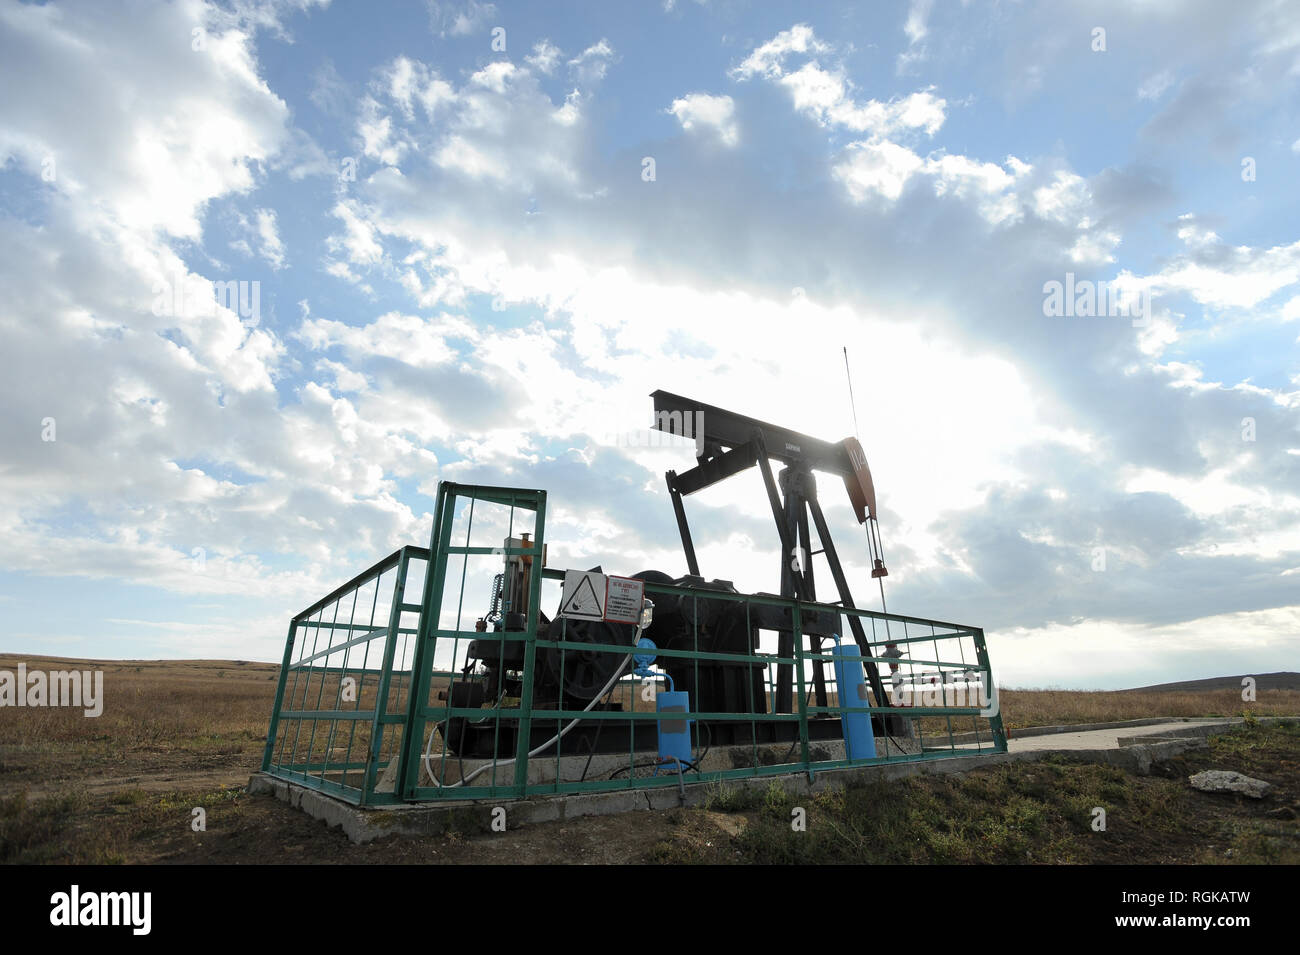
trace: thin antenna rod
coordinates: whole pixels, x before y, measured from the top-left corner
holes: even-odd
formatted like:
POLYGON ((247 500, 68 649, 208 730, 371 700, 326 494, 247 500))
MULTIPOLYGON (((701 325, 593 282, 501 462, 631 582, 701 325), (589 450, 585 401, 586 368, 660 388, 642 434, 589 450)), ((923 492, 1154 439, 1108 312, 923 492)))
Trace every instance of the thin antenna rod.
POLYGON ((842 346, 846 370, 846 378, 848 382, 848 387, 850 395, 851 406, 855 428, 855 436, 860 441, 861 438, 856 411, 856 402, 854 396, 848 357, 846 346, 842 346))

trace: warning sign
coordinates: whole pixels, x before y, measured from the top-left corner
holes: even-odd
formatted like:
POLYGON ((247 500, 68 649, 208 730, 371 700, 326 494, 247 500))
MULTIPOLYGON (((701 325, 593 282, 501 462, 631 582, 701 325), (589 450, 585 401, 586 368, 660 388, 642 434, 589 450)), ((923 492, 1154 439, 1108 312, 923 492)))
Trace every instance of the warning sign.
POLYGON ((602 621, 605 617, 606 585, 606 576, 600 573, 566 570, 562 590, 560 615, 579 620, 602 621))
POLYGON ((644 593, 644 581, 629 578, 611 576, 607 577, 607 594, 605 608, 605 619, 612 622, 635 624, 639 622, 644 593))
POLYGON ((574 620, 603 621, 630 624, 638 624, 644 595, 644 582, 636 579, 606 575, 590 571, 566 570, 562 591, 560 615, 574 620))

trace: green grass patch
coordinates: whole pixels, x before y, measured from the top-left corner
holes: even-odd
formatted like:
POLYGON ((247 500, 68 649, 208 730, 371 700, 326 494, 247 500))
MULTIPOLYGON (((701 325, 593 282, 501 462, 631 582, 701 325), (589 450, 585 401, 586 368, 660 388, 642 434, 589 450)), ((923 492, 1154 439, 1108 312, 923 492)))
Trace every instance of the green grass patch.
MULTIPOLYGON (((31 801, 25 791, 0 799, 0 863, 44 864, 71 861, 75 858, 65 846, 67 831, 75 825, 79 813, 84 811, 88 802, 82 791, 73 791, 31 801)), ((109 858, 96 858, 92 852, 91 858, 80 858, 75 861, 90 861, 111 862, 120 860, 109 858)))
POLYGON ((1133 776, 1118 767, 1081 762, 1061 753, 1040 760, 991 766, 959 776, 921 775, 894 781, 843 784, 811 794, 791 795, 774 779, 766 788, 714 785, 701 811, 689 809, 673 822, 680 837, 661 841, 650 852, 651 861, 828 864, 962 863, 967 864, 1181 862, 1213 861, 1272 863, 1300 861, 1300 830, 1285 806, 1295 803, 1297 793, 1281 784, 1267 805, 1204 795, 1187 786, 1187 775, 1211 767, 1292 780, 1300 751, 1300 725, 1247 725, 1231 733, 1210 737, 1209 745, 1166 763, 1155 776, 1133 776), (708 813, 726 813, 746 817, 738 835, 721 835, 706 823, 708 813), (796 810, 802 810, 804 830, 795 829, 796 810))

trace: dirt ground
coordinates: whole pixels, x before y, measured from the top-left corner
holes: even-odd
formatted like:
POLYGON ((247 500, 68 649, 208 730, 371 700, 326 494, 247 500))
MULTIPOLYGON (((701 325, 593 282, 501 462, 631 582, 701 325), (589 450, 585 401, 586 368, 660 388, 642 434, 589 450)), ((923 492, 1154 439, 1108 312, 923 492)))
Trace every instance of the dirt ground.
MULTIPOLYGON (((456 832, 436 837, 393 837, 362 846, 267 795, 251 796, 236 784, 166 790, 161 779, 149 788, 71 787, 59 794, 0 798, 0 859, 9 863, 302 864, 536 864, 944 862, 1073 864, 1300 863, 1300 724, 1289 728, 1248 730, 1213 739, 1210 747, 1157 766, 1147 778, 1063 759, 982 769, 959 777, 918 777, 855 789, 832 789, 801 800, 807 812, 807 831, 795 834, 789 823, 796 800, 775 789, 750 791, 720 789, 705 808, 632 813, 520 827, 502 833, 456 832), (1277 788, 1265 801, 1196 792, 1187 786, 1186 776, 1209 767, 1235 769, 1266 780, 1277 788), (1095 805, 1108 811, 1107 831, 1095 833, 1089 825, 1095 805), (206 831, 196 832, 191 825, 196 807, 206 811, 206 831)), ((209 776, 202 771, 171 774, 179 781, 209 776)))

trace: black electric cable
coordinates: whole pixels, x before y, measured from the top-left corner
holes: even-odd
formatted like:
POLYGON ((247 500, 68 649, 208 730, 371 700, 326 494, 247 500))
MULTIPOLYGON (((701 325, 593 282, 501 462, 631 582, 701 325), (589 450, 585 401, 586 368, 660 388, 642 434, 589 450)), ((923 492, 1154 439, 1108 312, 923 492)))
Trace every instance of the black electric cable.
MULTIPOLYGON (((606 721, 604 719, 597 721, 597 728, 590 746, 588 757, 579 781, 584 783, 588 772, 598 744, 600 734, 606 721)), ((612 694, 614 689, 618 684, 616 682, 606 695, 605 701, 607 706, 609 698, 612 694)))
POLYGON ((634 764, 629 767, 619 767, 611 772, 607 778, 611 780, 620 774, 625 771, 651 767, 658 765, 658 760, 654 761, 634 764))
MULTIPOLYGON (((702 727, 709 736, 709 741, 699 758, 693 761, 679 761, 686 771, 702 772, 702 763, 711 747, 711 731, 706 723, 697 724, 702 727)), ((626 771, 663 765, 662 761, 656 760, 648 762, 635 764, 629 767, 620 767, 611 772, 607 779, 611 780, 621 773, 626 771)))
MULTIPOLYGON (((800 742, 800 738, 796 737, 791 746, 783 758, 783 762, 787 762, 800 742)), ((813 687, 809 685, 805 698, 805 709, 812 698, 813 687)))
MULTIPOLYGON (((631 770, 655 767, 656 766, 667 765, 667 763, 656 760, 647 762, 635 764, 629 767, 620 767, 611 772, 607 779, 611 780, 622 773, 631 770)), ((681 766, 684 767, 684 771, 701 771, 697 761, 688 762, 686 761, 679 761, 681 766)))

